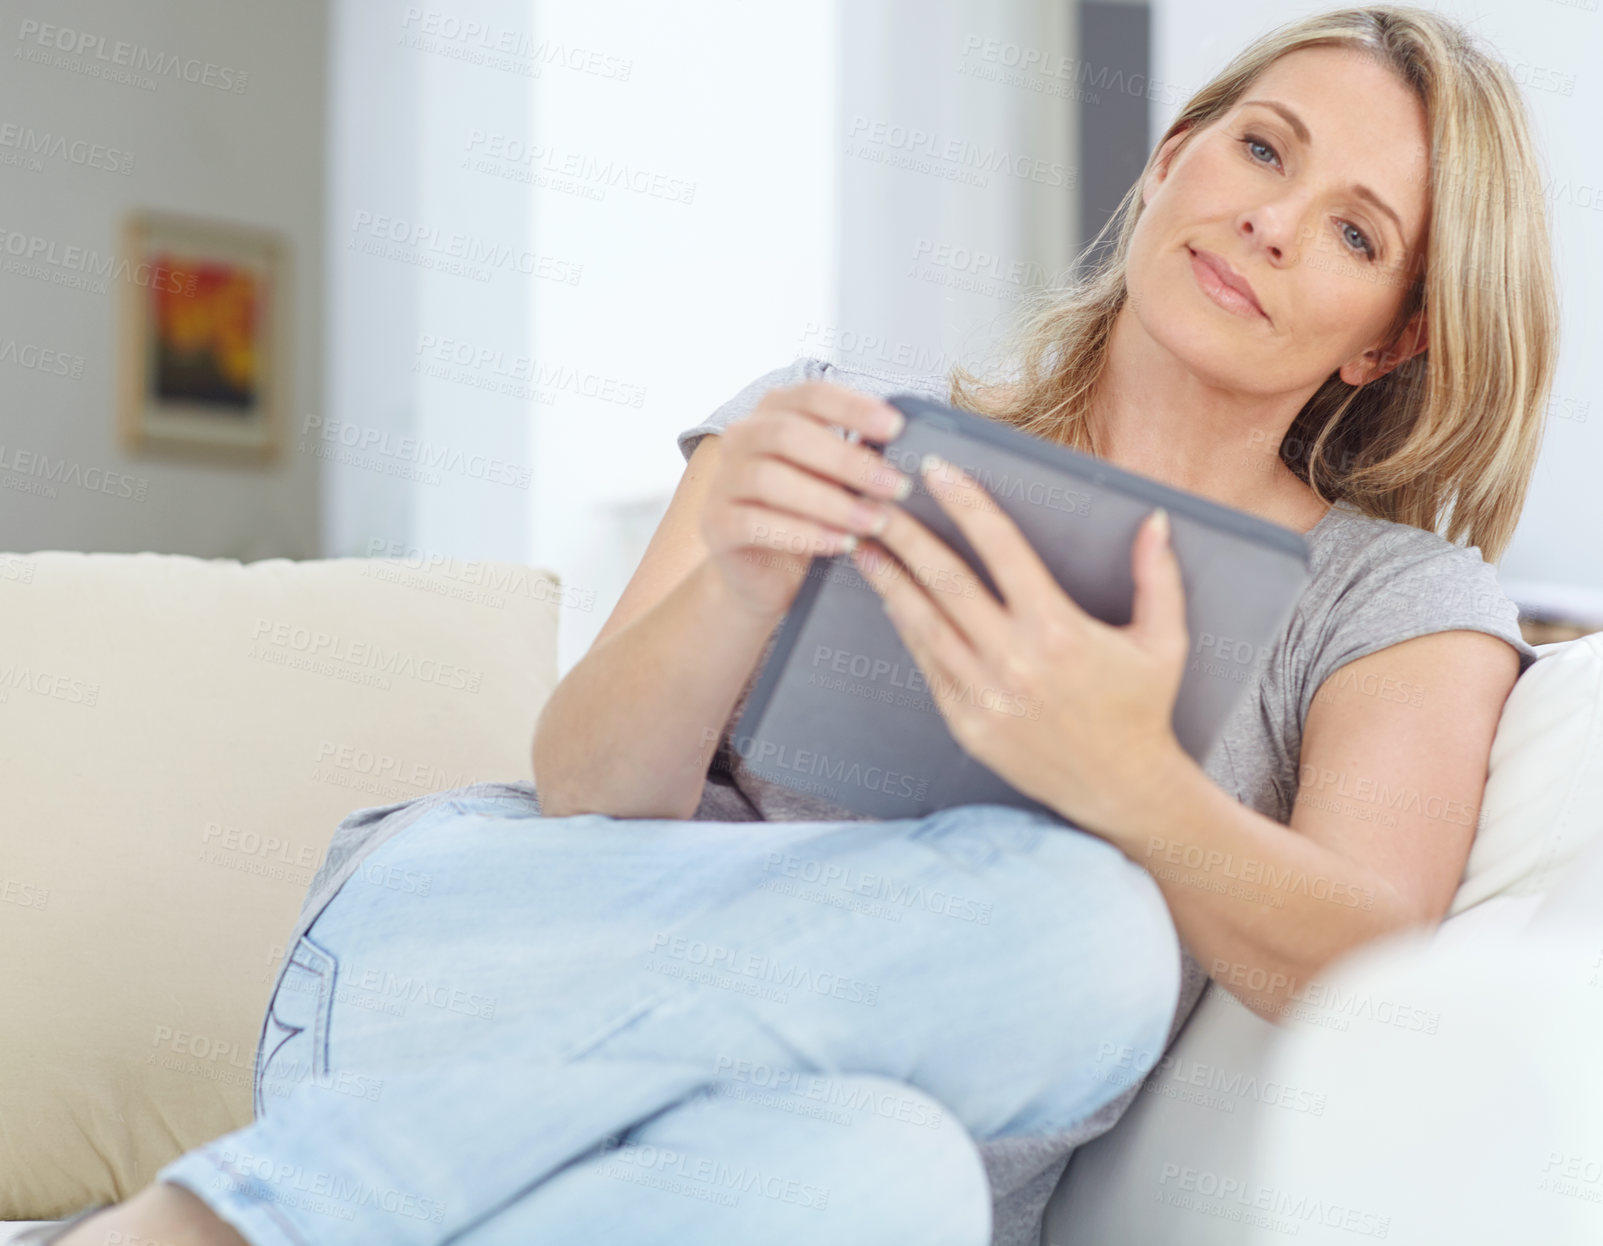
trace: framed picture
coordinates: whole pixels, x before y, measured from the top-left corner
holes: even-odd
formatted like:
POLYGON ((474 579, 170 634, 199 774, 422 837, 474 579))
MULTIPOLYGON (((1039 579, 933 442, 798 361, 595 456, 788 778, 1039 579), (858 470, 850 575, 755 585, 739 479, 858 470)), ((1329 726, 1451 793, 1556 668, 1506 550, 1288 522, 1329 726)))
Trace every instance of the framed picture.
POLYGON ((161 213, 139 211, 126 220, 121 241, 122 274, 120 319, 118 428, 120 444, 136 453, 250 463, 270 461, 280 452, 283 436, 287 287, 286 246, 273 231, 161 213))

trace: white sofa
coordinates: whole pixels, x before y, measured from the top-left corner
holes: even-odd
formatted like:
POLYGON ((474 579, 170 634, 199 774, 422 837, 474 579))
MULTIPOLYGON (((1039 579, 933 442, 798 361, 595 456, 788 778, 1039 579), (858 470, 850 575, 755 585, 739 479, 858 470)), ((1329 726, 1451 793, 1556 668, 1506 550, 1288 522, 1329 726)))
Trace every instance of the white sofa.
POLYGON ((1515 685, 1498 726, 1476 844, 1447 919, 1432 936, 1378 941, 1327 972, 1286 1024, 1271 1026, 1211 984, 1184 1030, 1116 1128, 1076 1153, 1046 1212, 1044 1246, 1134 1246, 1285 1241, 1348 1242, 1369 1237, 1404 1243, 1578 1244, 1603 1240, 1603 636, 1538 647, 1539 660, 1515 685))
MULTIPOLYGON (((87 1203, 129 1196, 173 1155, 250 1120, 250 1063, 272 973, 312 870, 344 813, 476 780, 528 777, 531 728, 556 679, 556 634, 563 612, 594 604, 565 598, 551 573, 504 564, 343 559, 248 564, 165 555, 0 554, 0 755, 12 760, 0 845, 0 1157, 0 1221, 59 1216, 87 1203)), ((1603 635, 1551 647, 1515 688, 1497 737, 1482 826, 1464 883, 1438 938, 1369 948, 1329 979, 1338 992, 1365 991, 1439 1020, 1434 1034, 1355 1015, 1341 1031, 1342 1003, 1272 1028, 1211 987, 1172 1053, 1117 1128, 1077 1154, 1049 1209, 1044 1241, 1059 1246, 1283 1240, 1347 1240, 1357 1234, 1410 1242, 1601 1242, 1593 1161, 1603 1161, 1596 1116, 1603 991, 1603 848, 1582 862, 1603 820, 1603 635), (1541 1232, 1474 1236, 1502 1214, 1541 1232), (1308 1214, 1313 1204, 1358 1217, 1345 1229, 1308 1214), (1496 1205, 1448 1234, 1454 1216, 1487 1202, 1496 1205)))

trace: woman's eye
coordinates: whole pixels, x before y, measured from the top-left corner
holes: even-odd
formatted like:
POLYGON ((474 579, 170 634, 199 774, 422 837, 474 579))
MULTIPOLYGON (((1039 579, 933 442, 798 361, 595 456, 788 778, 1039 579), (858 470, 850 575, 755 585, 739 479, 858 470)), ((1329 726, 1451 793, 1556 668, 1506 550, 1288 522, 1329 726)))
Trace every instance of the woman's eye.
POLYGON ((1261 149, 1267 152, 1274 161, 1278 163, 1278 157, 1272 146, 1255 136, 1247 135, 1242 141, 1252 158, 1259 163, 1270 163, 1261 159, 1254 153, 1254 149, 1261 149))
POLYGON ((1365 234, 1356 226, 1349 222, 1343 222, 1343 236, 1354 249, 1360 251, 1369 258, 1374 258, 1374 248, 1365 234))

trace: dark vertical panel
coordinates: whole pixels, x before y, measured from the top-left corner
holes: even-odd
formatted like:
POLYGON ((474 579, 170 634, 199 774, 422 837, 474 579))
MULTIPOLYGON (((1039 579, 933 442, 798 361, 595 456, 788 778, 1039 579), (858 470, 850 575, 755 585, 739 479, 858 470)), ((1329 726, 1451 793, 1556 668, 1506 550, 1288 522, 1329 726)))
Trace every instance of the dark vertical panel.
POLYGON ((1078 6, 1078 109, 1080 237, 1075 250, 1089 245, 1143 169, 1148 152, 1148 100, 1151 15, 1147 4, 1082 2, 1078 6))

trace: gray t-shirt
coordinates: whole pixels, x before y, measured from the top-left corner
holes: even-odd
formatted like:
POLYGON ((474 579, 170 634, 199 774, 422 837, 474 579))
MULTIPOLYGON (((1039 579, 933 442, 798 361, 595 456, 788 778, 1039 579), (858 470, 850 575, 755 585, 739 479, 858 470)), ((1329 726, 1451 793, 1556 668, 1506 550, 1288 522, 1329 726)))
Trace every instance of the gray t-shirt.
MULTIPOLYGON (((1312 578, 1281 636, 1203 767, 1212 779, 1243 803, 1286 824, 1298 789, 1301 729, 1313 697, 1332 673, 1351 661, 1401 641, 1442 630, 1469 629, 1496 635, 1517 648, 1521 675, 1538 656, 1520 635, 1516 613, 1478 549, 1459 547, 1420 529, 1370 518, 1339 503, 1308 534, 1312 578)), ((1074 1149, 1111 1128, 1140 1089, 1136 1085, 1069 1132, 1044 1138, 991 1140, 978 1143, 992 1189, 995 1217, 994 1246, 1038 1246, 1044 1208, 1074 1149)), ((458 796, 499 796, 515 804, 539 804, 533 783, 521 780, 477 783, 396 803, 354 810, 338 826, 286 946, 292 949, 364 856, 438 804, 458 796)), ((777 624, 730 713, 694 820, 714 821, 861 820, 859 815, 759 778, 746 770, 730 737, 778 631, 777 624)), ((679 433, 676 442, 687 461, 701 436, 719 431, 751 412, 767 389, 820 378, 879 396, 910 390, 944 401, 948 391, 944 376, 895 376, 842 367, 805 357, 760 376, 698 424, 679 433)), ((1171 1042, 1209 983, 1202 968, 1186 953, 1180 1001, 1170 1035, 1171 1042)), ((1420 692, 1400 685, 1376 693, 1393 699, 1414 698, 1420 692)))

